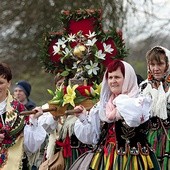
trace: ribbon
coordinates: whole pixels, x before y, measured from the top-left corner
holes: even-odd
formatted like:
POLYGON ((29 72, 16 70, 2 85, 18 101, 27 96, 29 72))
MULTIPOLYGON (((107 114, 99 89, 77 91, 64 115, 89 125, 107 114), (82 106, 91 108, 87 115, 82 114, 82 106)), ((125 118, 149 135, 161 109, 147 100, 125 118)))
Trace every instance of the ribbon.
POLYGON ((63 157, 66 158, 71 157, 72 156, 71 147, 69 135, 67 133, 67 135, 64 141, 63 142, 59 141, 56 141, 56 144, 61 147, 63 147, 63 157))

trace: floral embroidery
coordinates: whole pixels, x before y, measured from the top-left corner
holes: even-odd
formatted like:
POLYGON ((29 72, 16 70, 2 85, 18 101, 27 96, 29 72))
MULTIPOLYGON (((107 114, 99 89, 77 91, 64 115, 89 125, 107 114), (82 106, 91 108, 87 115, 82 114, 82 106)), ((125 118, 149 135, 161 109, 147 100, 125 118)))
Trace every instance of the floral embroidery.
POLYGON ((9 135, 12 128, 8 125, 2 126, 2 123, 0 123, 1 129, 0 128, 0 133, 5 135, 5 137, 1 144, 0 145, 1 147, 6 148, 10 147, 14 140, 14 138, 13 137, 9 135))
POLYGON ((169 74, 166 80, 169 84, 170 82, 170 76, 169 74))
POLYGON ((21 133, 23 130, 23 129, 25 122, 25 118, 20 118, 19 113, 20 112, 25 110, 25 109, 24 105, 23 105, 16 100, 15 100, 11 102, 11 106, 13 107, 13 110, 9 112, 7 110, 6 114, 5 125, 2 124, 2 119, 0 122, 0 134, 4 134, 5 138, 4 139, 0 145, 0 168, 2 168, 5 164, 7 160, 8 151, 8 147, 9 148, 14 145, 17 138, 21 133))

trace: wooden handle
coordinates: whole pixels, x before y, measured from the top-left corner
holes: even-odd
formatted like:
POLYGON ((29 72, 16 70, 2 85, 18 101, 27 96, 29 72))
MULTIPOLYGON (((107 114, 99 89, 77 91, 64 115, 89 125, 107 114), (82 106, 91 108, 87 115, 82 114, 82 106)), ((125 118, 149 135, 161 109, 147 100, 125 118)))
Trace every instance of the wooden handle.
MULTIPOLYGON (((35 114, 39 111, 33 110, 29 111, 24 111, 20 112, 20 115, 27 116, 33 114, 35 114)), ((54 108, 42 109, 43 112, 48 112, 55 111, 58 109, 56 107, 52 107, 54 108)))
POLYGON ((76 113, 80 113, 80 110, 78 109, 75 109, 71 110, 66 110, 65 113, 67 115, 76 113))
MULTIPOLYGON (((71 110, 66 110, 65 113, 67 115, 76 113, 80 113, 82 112, 78 109, 75 109, 71 110)), ((88 111, 92 108, 90 107, 86 108, 86 110, 88 111)))
MULTIPOLYGON (((64 114, 58 114, 57 116, 71 115, 75 113, 80 113, 82 112, 78 109, 75 109, 71 110, 66 110, 64 114)), ((20 112, 20 115, 25 116, 32 115, 30 114, 35 114, 39 111, 33 110, 29 111, 24 111, 20 112)), ((55 107, 51 107, 53 108, 43 109, 42 108, 43 113, 46 112, 56 111, 58 109, 55 107)), ((90 110, 92 108, 90 107, 88 108, 86 108, 86 110, 90 110)))

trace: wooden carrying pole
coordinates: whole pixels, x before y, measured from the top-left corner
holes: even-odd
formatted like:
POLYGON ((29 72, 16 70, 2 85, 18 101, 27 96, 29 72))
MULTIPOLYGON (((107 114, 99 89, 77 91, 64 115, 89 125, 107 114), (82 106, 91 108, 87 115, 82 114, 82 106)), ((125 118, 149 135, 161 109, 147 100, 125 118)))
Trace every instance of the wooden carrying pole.
MULTIPOLYGON (((42 108, 43 114, 45 112, 49 112, 53 115, 57 116, 72 115, 75 113, 80 113, 80 110, 79 109, 67 110, 62 114, 56 114, 57 110, 57 108, 55 107, 51 107, 53 108, 43 109, 42 108)), ((24 111, 20 112, 20 115, 25 116, 32 115, 30 114, 35 114, 39 111, 33 110, 29 111, 24 111)), ((86 108, 86 110, 90 110, 92 108, 86 108)))

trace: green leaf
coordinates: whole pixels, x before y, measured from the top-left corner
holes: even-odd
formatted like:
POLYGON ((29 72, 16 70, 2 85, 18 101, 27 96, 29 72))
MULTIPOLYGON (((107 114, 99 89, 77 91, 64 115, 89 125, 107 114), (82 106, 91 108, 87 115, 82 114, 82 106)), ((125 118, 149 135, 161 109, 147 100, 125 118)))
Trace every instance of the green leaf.
POLYGON ((69 75, 69 72, 66 70, 62 72, 61 75, 65 77, 69 75))

